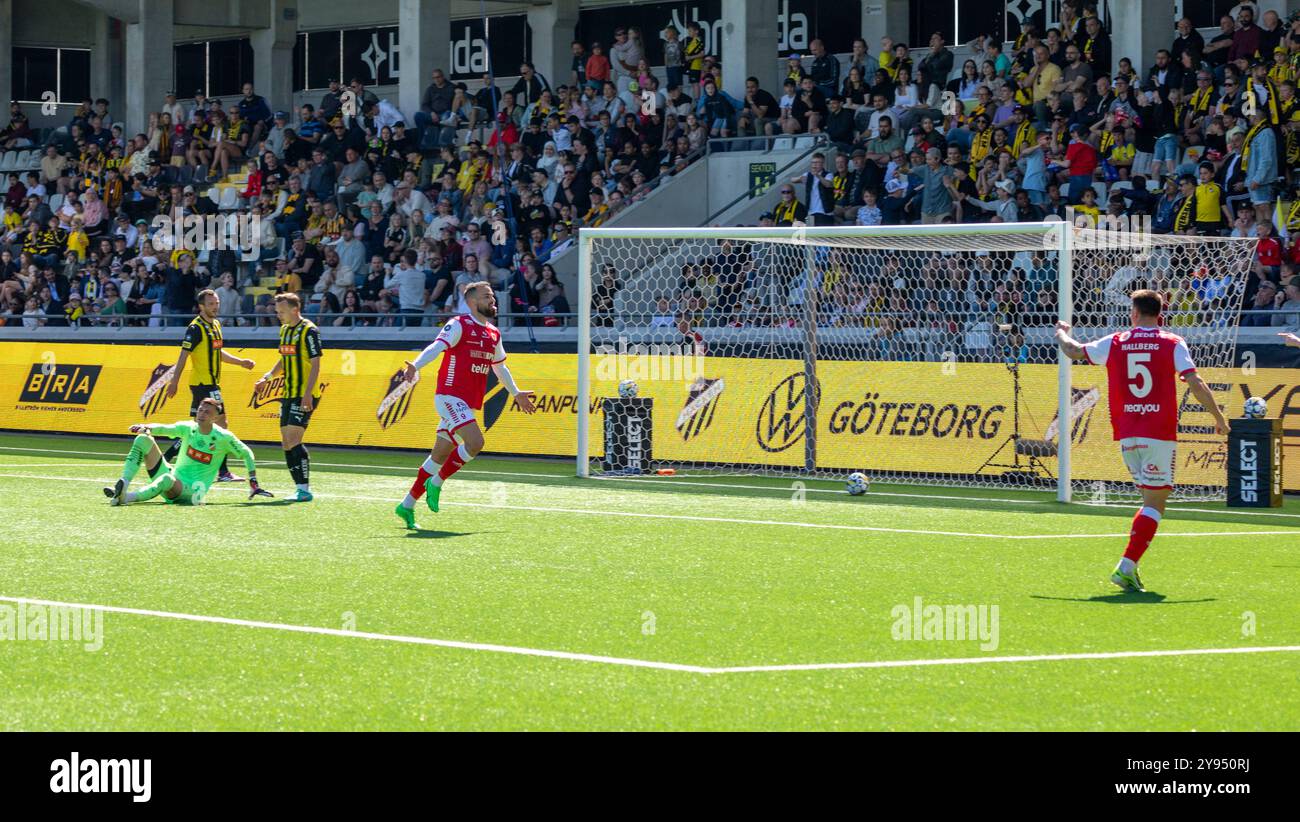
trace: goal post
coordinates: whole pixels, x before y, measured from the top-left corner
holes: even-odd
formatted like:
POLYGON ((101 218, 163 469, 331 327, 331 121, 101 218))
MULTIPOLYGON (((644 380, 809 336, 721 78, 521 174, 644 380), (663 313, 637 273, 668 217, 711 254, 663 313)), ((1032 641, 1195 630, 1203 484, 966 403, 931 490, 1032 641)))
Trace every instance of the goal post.
MULTIPOLYGON (((670 469, 677 474, 712 473, 835 478, 859 470, 878 480, 925 485, 1053 489, 1060 501, 1132 494, 1131 484, 1111 440, 1104 370, 1071 366, 1052 341, 1056 320, 1071 322, 1081 340, 1128 328, 1130 291, 1147 286, 1169 294, 1168 325, 1186 338, 1199 366, 1210 375, 1234 365, 1238 313, 1256 242, 1079 228, 1058 220, 1039 223, 942 224, 868 227, 586 228, 579 232, 577 474, 586 478, 670 469)), ((1186 498, 1215 497, 1224 487, 1223 439, 1206 430, 1209 417, 1184 390, 1179 494, 1186 498)))

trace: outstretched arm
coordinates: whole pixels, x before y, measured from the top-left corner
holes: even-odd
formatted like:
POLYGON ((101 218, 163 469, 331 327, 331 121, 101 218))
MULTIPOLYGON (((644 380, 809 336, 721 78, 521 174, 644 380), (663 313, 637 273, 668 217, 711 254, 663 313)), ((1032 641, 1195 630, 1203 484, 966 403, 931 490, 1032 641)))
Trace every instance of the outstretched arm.
POLYGON ((1197 372, 1191 372, 1186 374, 1184 378, 1195 397, 1212 415, 1215 419, 1217 433, 1225 436, 1228 432, 1228 424, 1212 392, 1197 372))
POLYGON ((414 361, 405 361, 406 367, 403 377, 405 381, 411 381, 415 379, 416 372, 422 369, 436 360, 440 354, 448 348, 446 341, 440 336, 420 353, 414 361))
POLYGON ((1082 360, 1087 359, 1084 346, 1070 336, 1071 324, 1064 321, 1058 321, 1056 325, 1055 338, 1058 345, 1066 355, 1075 360, 1082 360))
POLYGON ((1296 347, 1300 348, 1300 335, 1286 332, 1279 332, 1278 335, 1284 338, 1285 345, 1291 347, 1296 347))
POLYGON ((533 391, 522 390, 517 387, 507 366, 502 362, 493 363, 492 368, 499 381, 508 391, 515 400, 521 410, 528 414, 534 413, 535 408, 532 399, 534 395, 533 391))
POLYGON ((241 358, 223 349, 221 350, 221 358, 223 362, 234 364, 250 370, 256 365, 255 360, 249 359, 241 358))

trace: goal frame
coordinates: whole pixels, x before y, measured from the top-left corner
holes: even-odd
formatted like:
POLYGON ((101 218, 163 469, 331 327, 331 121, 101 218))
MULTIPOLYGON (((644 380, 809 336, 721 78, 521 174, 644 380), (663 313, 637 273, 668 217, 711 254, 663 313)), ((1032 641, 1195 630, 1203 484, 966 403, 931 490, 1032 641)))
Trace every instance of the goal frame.
MULTIPOLYGON (((703 240, 716 239, 814 241, 818 239, 875 238, 977 237, 983 235, 1023 234, 1027 239, 1037 238, 1045 250, 1055 250, 1058 254, 1058 319, 1069 323, 1073 313, 1072 281, 1073 277, 1072 251, 1074 242, 1072 226, 1061 219, 1031 223, 1010 223, 816 227, 812 226, 716 228, 712 227, 664 228, 581 228, 578 233, 578 333, 576 475, 582 478, 590 478, 590 414, 585 412, 591 404, 591 350, 594 244, 599 240, 703 240)), ((1068 434, 1072 429, 1071 373, 1072 361, 1063 351, 1057 351, 1059 431, 1067 432, 1058 439, 1057 501, 1071 502, 1071 438, 1068 434)))

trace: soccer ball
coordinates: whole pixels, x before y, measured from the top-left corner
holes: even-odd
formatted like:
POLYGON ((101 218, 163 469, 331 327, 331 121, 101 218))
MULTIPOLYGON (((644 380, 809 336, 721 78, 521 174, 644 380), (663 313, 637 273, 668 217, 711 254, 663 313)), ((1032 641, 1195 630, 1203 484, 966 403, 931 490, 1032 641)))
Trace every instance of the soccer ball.
POLYGON ((1243 409, 1244 414, 1246 418, 1256 419, 1264 417, 1267 412, 1267 405, 1265 400, 1259 397, 1251 397, 1245 401, 1243 409))
POLYGON ((854 472, 849 475, 846 482, 846 490, 851 495, 856 496, 865 494, 869 489, 870 482, 865 474, 858 472, 854 472))
POLYGON ((638 393, 638 386, 636 382, 629 379, 625 379, 620 382, 618 388, 618 393, 621 398, 627 399, 636 397, 638 393))

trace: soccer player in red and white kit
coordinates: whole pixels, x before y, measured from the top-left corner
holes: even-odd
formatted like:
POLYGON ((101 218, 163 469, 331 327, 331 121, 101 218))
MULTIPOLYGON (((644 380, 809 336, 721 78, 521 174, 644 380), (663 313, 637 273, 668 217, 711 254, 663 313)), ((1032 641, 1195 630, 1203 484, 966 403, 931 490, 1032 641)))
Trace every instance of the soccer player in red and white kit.
POLYGON ((1071 358, 1107 367, 1109 403, 1114 437, 1120 444, 1122 457, 1144 500, 1133 521, 1127 550, 1109 579, 1126 592, 1144 591, 1136 566, 1154 538, 1172 489, 1178 418, 1177 378, 1183 379, 1203 406, 1214 416, 1217 434, 1227 434, 1227 422, 1207 385, 1197 372, 1184 339, 1160 328, 1163 299, 1152 290, 1139 290, 1132 293, 1131 330, 1114 334, 1084 345, 1070 337, 1071 324, 1058 321, 1055 335, 1060 348, 1071 358))
POLYGON ((429 509, 437 512, 442 483, 481 452, 485 438, 474 413, 482 407, 490 367, 524 413, 534 413, 533 392, 519 389, 505 364, 506 356, 499 331, 492 323, 498 314, 495 294, 487 281, 466 285, 464 300, 469 312, 454 317, 445 324, 436 339, 412 362, 408 361, 404 376, 407 382, 414 381, 417 372, 443 355, 438 375, 434 401, 439 417, 436 442, 407 495, 395 510, 408 529, 415 529, 414 507, 419 498, 426 493, 429 509))

